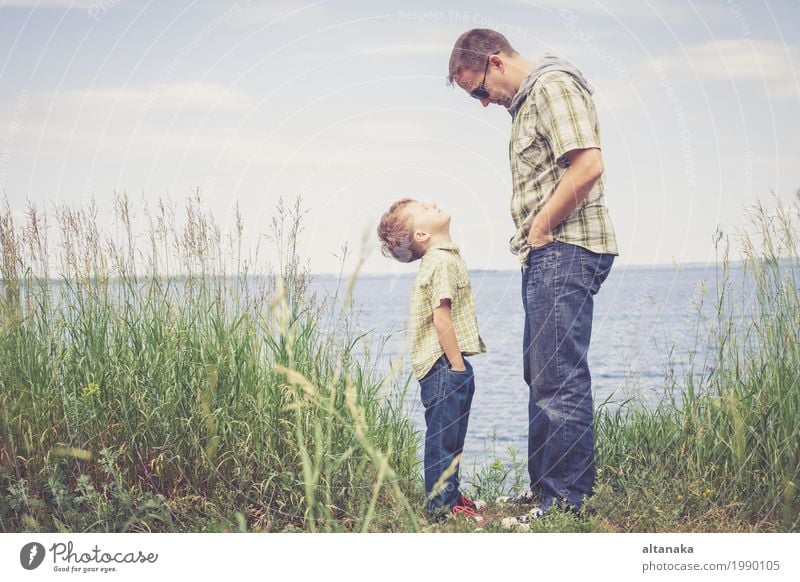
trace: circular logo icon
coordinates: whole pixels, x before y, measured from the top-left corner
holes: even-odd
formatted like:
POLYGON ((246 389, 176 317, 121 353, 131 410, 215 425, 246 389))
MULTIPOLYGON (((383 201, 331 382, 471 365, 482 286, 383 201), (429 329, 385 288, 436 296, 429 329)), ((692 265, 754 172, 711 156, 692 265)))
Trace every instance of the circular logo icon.
POLYGON ((33 570, 40 566, 45 557, 45 547, 41 544, 36 542, 32 542, 24 545, 20 553, 20 562, 23 568, 27 570, 33 570))

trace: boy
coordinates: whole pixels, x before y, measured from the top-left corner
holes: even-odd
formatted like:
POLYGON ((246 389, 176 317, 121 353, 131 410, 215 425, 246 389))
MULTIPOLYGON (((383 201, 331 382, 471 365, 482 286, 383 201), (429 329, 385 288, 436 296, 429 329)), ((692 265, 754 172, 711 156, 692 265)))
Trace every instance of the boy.
POLYGON ((485 345, 480 337, 466 265, 450 235, 449 229, 451 217, 434 203, 423 203, 407 198, 394 203, 382 217, 378 229, 383 255, 406 263, 421 259, 419 271, 412 290, 409 330, 412 342, 412 365, 421 387, 421 397, 425 410, 426 431, 424 457, 424 474, 428 513, 434 521, 450 515, 461 516, 477 526, 485 521, 477 511, 479 506, 459 491, 459 462, 464 443, 474 388, 474 374, 465 356, 486 352, 485 345))

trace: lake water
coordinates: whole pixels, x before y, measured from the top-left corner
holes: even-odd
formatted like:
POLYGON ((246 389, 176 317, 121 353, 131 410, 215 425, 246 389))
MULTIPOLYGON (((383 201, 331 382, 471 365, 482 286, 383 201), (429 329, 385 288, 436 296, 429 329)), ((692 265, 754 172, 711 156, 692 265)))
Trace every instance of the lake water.
MULTIPOLYGON (((709 347, 707 330, 716 320, 717 266, 711 264, 676 267, 631 267, 615 266, 595 299, 594 324, 589 358, 595 404, 606 400, 617 405, 632 396, 641 396, 645 403, 654 404, 663 396, 669 367, 681 384, 688 362, 693 358, 695 371, 702 370, 704 362, 712 365, 713 349, 709 347)), ((494 272, 474 271, 470 273, 481 335, 487 346, 487 353, 469 358, 475 372, 476 388, 464 453, 465 466, 479 466, 497 457, 508 460, 508 446, 525 455, 527 444, 527 413, 528 391, 522 375, 522 333, 524 321, 520 292, 521 279, 519 271, 494 272)), ((354 287, 354 301, 359 311, 358 324, 361 333, 367 333, 374 345, 386 341, 377 364, 382 373, 389 373, 390 362, 398 366, 401 379, 410 375, 409 353, 404 332, 407 322, 410 291, 414 279, 412 275, 361 276, 354 287)), ((413 378, 405 405, 417 428, 424 432, 424 411, 418 397, 419 385, 413 378)), ((334 277, 316 276, 311 289, 330 294, 338 283, 334 277)), ((741 286, 742 273, 734 268, 732 289, 738 289, 742 299, 747 295, 741 286)))
MULTIPOLYGON (((594 324, 589 358, 595 403, 607 402, 613 407, 635 396, 647 405, 655 405, 662 397, 671 374, 682 387, 688 364, 692 361, 696 373, 713 364, 714 346, 709 344, 708 328, 716 323, 718 267, 714 264, 677 267, 633 267, 615 266, 595 299, 594 324)), ((471 271, 470 275, 481 335, 487 346, 487 353, 469 357, 475 371, 476 387, 464 453, 465 467, 480 466, 496 458, 509 460, 508 446, 525 456, 527 446, 527 413, 528 391, 522 376, 522 334, 524 319, 520 294, 521 276, 519 271, 471 271)), ((394 373, 401 383, 410 378, 410 389, 404 405, 418 430, 424 431, 424 410, 419 399, 419 385, 411 375, 409 350, 404 333, 408 318, 410 292, 415 274, 360 276, 354 286, 354 302, 357 312, 357 333, 375 348, 382 346, 375 363, 379 375, 394 373)), ((729 293, 749 311, 751 285, 745 285, 743 271, 732 266, 729 293)), ((314 275, 310 288, 321 296, 332 296, 338 287, 340 298, 348 282, 332 276, 314 275)), ((265 280, 255 276, 250 283, 256 289, 265 280)), ((790 269, 800 285, 800 266, 790 269)), ((180 282, 173 291, 179 296, 182 286, 180 282)))

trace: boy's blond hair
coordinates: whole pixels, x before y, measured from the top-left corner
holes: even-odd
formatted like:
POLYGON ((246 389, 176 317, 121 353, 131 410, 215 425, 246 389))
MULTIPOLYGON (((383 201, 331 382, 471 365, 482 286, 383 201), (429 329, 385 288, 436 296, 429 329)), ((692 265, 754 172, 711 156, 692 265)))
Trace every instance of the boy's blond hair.
POLYGON ((377 229, 378 236, 381 241, 381 251, 384 256, 406 263, 412 262, 419 259, 425 251, 413 242, 414 226, 412 217, 405 209, 406 205, 415 201, 410 198, 404 198, 394 203, 383 215, 377 229))

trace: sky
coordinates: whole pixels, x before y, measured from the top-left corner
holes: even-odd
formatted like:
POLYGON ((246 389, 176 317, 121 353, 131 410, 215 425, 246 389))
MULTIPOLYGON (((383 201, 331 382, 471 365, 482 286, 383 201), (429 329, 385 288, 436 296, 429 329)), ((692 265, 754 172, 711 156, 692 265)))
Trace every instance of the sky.
POLYGON ((492 28, 506 35, 514 48, 535 62, 546 51, 574 62, 595 87, 605 169, 606 197, 621 249, 616 265, 682 264, 715 261, 714 234, 718 228, 732 236, 747 223, 747 209, 758 201, 792 201, 800 185, 800 7, 797 1, 568 0, 418 1, 277 0, 273 1, 0 0, 0 187, 17 219, 31 202, 44 210, 96 200, 100 220, 111 228, 114 192, 127 192, 133 203, 135 228, 144 229, 144 208, 166 196, 180 207, 199 189, 203 205, 225 231, 232 228, 236 206, 244 217, 244 246, 270 254, 263 241, 280 198, 290 202, 300 196, 306 212, 300 250, 316 274, 353 270, 360 254, 366 255, 362 273, 412 273, 417 268, 381 257, 374 230, 382 213, 401 196, 434 201, 452 214, 452 235, 471 269, 504 270, 519 268, 507 245, 514 230, 509 211, 511 183, 507 149, 511 117, 498 105, 486 108, 446 81, 449 54, 458 35, 471 28, 492 28), (351 249, 342 266, 342 247, 351 249))

